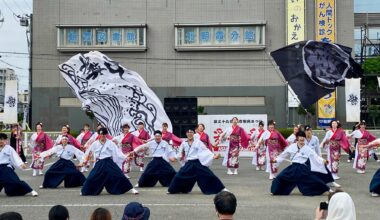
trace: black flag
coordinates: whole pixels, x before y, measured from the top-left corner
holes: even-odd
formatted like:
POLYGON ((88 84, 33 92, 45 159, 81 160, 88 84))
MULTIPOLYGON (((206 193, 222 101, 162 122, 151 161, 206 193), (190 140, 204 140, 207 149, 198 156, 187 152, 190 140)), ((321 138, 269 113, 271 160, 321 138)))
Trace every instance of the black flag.
POLYGON ((298 97, 303 107, 306 108, 315 103, 321 98, 329 93, 333 92, 337 86, 344 86, 345 78, 355 78, 362 77, 363 71, 359 65, 350 56, 352 49, 341 45, 316 41, 301 41, 271 52, 271 55, 279 67, 284 77, 298 97))

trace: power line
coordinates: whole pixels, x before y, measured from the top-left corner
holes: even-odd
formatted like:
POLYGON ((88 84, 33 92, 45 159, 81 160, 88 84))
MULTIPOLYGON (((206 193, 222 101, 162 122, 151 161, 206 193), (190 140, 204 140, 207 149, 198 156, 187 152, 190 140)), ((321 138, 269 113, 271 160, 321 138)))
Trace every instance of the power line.
POLYGON ((28 4, 26 0, 23 0, 25 4, 25 6, 26 4, 28 8, 32 11, 32 7, 28 4))
POLYGON ((13 14, 13 15, 17 15, 16 14, 9 6, 6 2, 5 0, 2 0, 4 4, 13 14))
POLYGON ((26 68, 24 68, 16 66, 5 61, 0 59, 0 62, 4 63, 14 68, 16 68, 22 70, 29 70, 26 68))
POLYGON ((22 9, 18 4, 16 0, 14 0, 14 4, 18 9, 21 13, 22 14, 28 14, 23 10, 22 9))

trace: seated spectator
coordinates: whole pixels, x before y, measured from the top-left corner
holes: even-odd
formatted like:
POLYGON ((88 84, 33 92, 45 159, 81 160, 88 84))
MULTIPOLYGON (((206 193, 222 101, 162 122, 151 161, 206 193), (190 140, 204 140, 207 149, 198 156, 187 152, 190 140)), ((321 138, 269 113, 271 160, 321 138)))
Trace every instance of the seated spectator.
POLYGON ((20 216, 22 215, 16 212, 6 212, 0 215, 0 220, 23 220, 22 216, 20 216))
POLYGON ((131 203, 127 204, 124 210, 124 213, 121 220, 148 220, 150 216, 150 212, 149 208, 141 206, 143 205, 137 202, 129 202, 131 203))
POLYGON ((51 208, 49 212, 49 220, 69 220, 69 214, 68 209, 64 206, 60 205, 56 205, 51 208))
POLYGON ((326 210, 322 210, 318 206, 316 210, 316 215, 315 219, 318 220, 324 219, 329 220, 356 220, 356 214, 354 202, 348 193, 340 191, 333 193, 329 195, 328 209, 326 210))
POLYGON ((103 208, 98 208, 96 209, 95 209, 91 216, 90 220, 112 220, 112 216, 110 212, 107 209, 103 208))
POLYGON ((225 191, 220 191, 214 198, 214 203, 218 218, 221 219, 225 219, 232 220, 235 212, 236 211, 237 203, 236 197, 231 192, 225 191))

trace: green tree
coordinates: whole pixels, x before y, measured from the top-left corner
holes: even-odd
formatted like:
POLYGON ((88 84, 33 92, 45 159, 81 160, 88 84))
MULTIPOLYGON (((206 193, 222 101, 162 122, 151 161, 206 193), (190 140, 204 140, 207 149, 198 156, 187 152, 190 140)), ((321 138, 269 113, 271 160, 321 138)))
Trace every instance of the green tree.
POLYGON ((380 56, 377 56, 379 57, 366 59, 362 65, 363 71, 364 69, 364 74, 365 76, 363 82, 365 84, 367 91, 376 91, 378 86, 377 77, 375 74, 380 74, 380 56))

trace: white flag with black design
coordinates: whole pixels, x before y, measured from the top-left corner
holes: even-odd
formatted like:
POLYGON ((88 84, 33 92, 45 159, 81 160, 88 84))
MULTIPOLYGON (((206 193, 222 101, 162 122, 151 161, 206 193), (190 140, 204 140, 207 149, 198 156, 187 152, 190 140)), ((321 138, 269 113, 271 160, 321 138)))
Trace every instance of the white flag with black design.
POLYGON ((356 79, 354 78, 350 78, 352 79, 345 79, 345 83, 346 113, 346 121, 349 122, 359 122, 360 120, 360 78, 356 79))
POLYGON ((118 135, 121 131, 121 126, 126 123, 130 125, 132 131, 137 128, 138 122, 143 122, 147 131, 151 134, 156 130, 161 129, 162 123, 167 122, 171 131, 172 127, 170 120, 165 111, 161 102, 154 92, 150 89, 142 77, 136 72, 127 69, 105 55, 97 51, 93 51, 85 54, 77 54, 64 63, 59 66, 61 74, 82 104, 84 110, 93 112, 96 118, 101 124, 107 128, 112 136, 118 135))
POLYGON ((10 124, 17 123, 17 109, 18 95, 17 80, 6 80, 5 83, 4 107, 4 118, 3 123, 6 124, 10 124))

